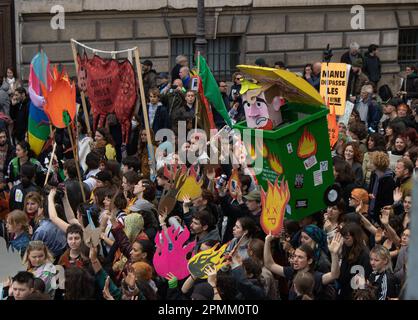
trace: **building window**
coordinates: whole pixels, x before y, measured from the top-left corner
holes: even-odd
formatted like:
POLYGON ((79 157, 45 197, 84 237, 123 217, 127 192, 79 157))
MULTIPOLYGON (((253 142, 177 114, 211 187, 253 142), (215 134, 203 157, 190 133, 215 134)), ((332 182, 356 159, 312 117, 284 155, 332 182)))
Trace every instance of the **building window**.
POLYGON ((407 65, 414 64, 418 63, 418 29, 400 29, 399 32, 399 54, 398 56, 399 64, 403 67, 407 65))
MULTIPOLYGON (((216 80, 222 80, 231 81, 232 74, 237 71, 236 67, 239 63, 240 55, 240 37, 220 37, 213 40, 208 40, 207 49, 207 62, 216 80)), ((183 54, 187 56, 191 63, 193 60, 194 44, 195 38, 171 38, 171 67, 175 66, 175 59, 177 55, 183 54)))

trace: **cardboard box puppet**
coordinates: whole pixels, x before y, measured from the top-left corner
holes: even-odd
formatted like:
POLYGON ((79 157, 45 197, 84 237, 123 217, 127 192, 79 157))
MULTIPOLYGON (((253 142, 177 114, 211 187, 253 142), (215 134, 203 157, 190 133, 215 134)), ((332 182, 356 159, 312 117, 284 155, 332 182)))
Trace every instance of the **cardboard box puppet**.
POLYGON ((269 68, 241 65, 237 67, 245 74, 248 81, 244 81, 241 90, 243 94, 243 101, 247 102, 246 121, 235 124, 234 128, 239 130, 242 134, 250 128, 252 140, 250 145, 246 147, 248 155, 256 163, 257 158, 262 157, 262 172, 255 171, 255 179, 267 194, 269 189, 275 190, 279 188, 278 184, 287 184, 288 188, 281 188, 283 195, 277 192, 271 194, 281 195, 272 200, 267 199, 266 203, 270 204, 272 211, 281 211, 280 205, 286 207, 286 218, 297 220, 321 210, 337 202, 340 197, 340 192, 334 184, 333 167, 328 133, 327 118, 328 110, 318 92, 303 79, 288 71, 269 68), (255 143, 256 131, 262 129, 263 139, 262 143, 255 143), (257 102, 262 111, 256 112, 257 102), (282 197, 285 201, 279 201, 282 197), (289 191, 290 196, 286 195, 289 191))

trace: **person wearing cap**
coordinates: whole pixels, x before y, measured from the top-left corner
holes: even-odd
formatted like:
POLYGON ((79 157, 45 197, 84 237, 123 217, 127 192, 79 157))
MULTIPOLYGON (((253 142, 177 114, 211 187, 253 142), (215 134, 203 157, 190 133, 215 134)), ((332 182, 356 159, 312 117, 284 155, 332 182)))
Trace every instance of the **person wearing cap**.
POLYGON ((353 208, 355 208, 356 212, 363 214, 367 214, 368 213, 369 203, 369 195, 367 191, 365 189, 361 188, 356 188, 351 191, 351 194, 349 200, 349 206, 353 208))
POLYGON ((147 95, 149 91, 149 89, 153 88, 157 86, 157 74, 155 70, 153 69, 153 65, 152 61, 148 60, 145 60, 142 64, 143 73, 142 75, 143 79, 144 91, 147 95))
POLYGON ((156 81, 156 85, 160 91, 160 94, 164 94, 167 93, 170 88, 169 75, 169 74, 165 72, 162 72, 157 76, 156 81))
POLYGON ((382 123, 382 127, 385 131, 389 123, 390 122, 398 116, 396 108, 401 102, 401 100, 397 98, 393 98, 388 101, 383 103, 382 102, 383 108, 383 116, 381 121, 382 123))
POLYGON ((355 102, 357 97, 360 95, 361 89, 364 85, 368 83, 369 81, 368 77, 362 72, 363 64, 363 58, 359 58, 353 62, 351 66, 352 67, 349 76, 348 84, 347 89, 347 97, 349 97, 351 102, 355 102))

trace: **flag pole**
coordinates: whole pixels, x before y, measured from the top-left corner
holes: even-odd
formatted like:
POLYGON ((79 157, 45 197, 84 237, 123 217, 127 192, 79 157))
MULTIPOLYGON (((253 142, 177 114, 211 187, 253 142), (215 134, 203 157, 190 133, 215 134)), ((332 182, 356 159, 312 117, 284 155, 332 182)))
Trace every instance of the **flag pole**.
POLYGON ((76 148, 75 147, 74 140, 72 134, 71 125, 69 124, 68 123, 67 128, 71 144, 72 149, 74 156, 78 178, 79 183, 83 199, 83 202, 86 202, 86 198, 83 185, 81 178, 81 175, 79 165, 78 153, 76 148))
MULTIPOLYGON (((85 97, 85 93, 81 90, 80 89, 80 93, 82 104, 84 115, 86 125, 88 133, 88 136, 92 137, 92 133, 89 121, 89 115, 87 110, 87 106, 85 97)), ((77 51, 73 39, 71 39, 71 43, 73 55, 73 57, 76 69, 76 75, 78 72, 78 67, 79 69, 77 58, 77 51)))
POLYGON ((147 137, 148 153, 150 161, 150 178, 153 173, 154 163, 154 152, 152 143, 151 138, 150 127, 148 115, 146 102, 143 82, 142 73, 142 67, 140 61, 139 49, 137 46, 134 51, 135 55, 135 59, 138 79, 139 83, 140 95, 144 121, 146 133, 147 133, 147 137))
POLYGON ((53 161, 54 155, 55 157, 56 146, 56 142, 54 142, 53 148, 50 160, 49 162, 47 174, 45 179, 44 186, 46 185, 50 174, 53 161))
MULTIPOLYGON (((196 94, 195 107, 195 134, 197 130, 197 126, 198 120, 197 122, 198 117, 199 103, 199 89, 200 83, 198 82, 198 90, 196 94)), ((201 54, 199 50, 198 53, 198 59, 197 66, 198 80, 199 82, 200 76, 200 56, 201 54)))

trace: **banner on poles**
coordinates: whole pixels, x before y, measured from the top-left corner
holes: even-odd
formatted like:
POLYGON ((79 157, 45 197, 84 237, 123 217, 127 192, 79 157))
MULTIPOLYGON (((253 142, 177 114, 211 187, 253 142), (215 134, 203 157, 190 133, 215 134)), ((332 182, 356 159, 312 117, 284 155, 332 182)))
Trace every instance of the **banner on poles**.
POLYGON ((346 95, 348 78, 347 74, 347 65, 343 63, 322 63, 321 70, 320 90, 320 94, 323 98, 326 104, 328 99, 328 104, 330 109, 335 109, 335 115, 343 115, 345 110, 346 95))
POLYGON ((132 64, 127 60, 120 62, 114 59, 104 59, 96 55, 92 59, 88 59, 85 55, 82 59, 78 55, 79 69, 79 78, 81 74, 86 78, 85 87, 92 107, 94 124, 94 131, 98 127, 104 127, 106 116, 110 113, 114 113, 122 127, 123 142, 127 143, 131 121, 135 106, 137 95, 137 88, 135 78, 135 73, 132 64))

